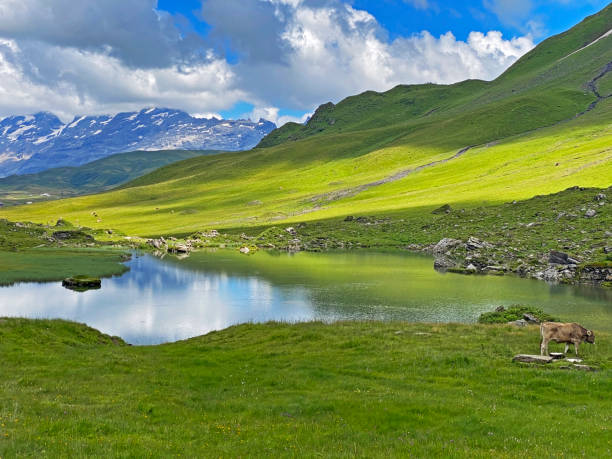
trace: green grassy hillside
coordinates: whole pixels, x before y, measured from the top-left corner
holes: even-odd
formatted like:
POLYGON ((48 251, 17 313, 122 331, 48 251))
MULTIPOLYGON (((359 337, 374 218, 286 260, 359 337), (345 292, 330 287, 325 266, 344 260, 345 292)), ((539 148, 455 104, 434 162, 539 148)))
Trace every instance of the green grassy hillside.
POLYGON ((10 219, 49 222, 61 217, 95 228, 115 228, 131 234, 148 235, 189 233, 206 227, 233 228, 315 220, 357 213, 401 212, 408 216, 428 212, 435 206, 447 203, 467 207, 508 201, 561 191, 571 186, 608 187, 612 181, 612 99, 600 97, 608 90, 612 58, 612 35, 584 47, 608 32, 612 23, 612 5, 565 33, 543 42, 494 82, 468 81, 448 86, 430 85, 400 86, 382 94, 369 92, 321 107, 306 126, 288 125, 270 134, 257 148, 249 152, 195 158, 164 167, 108 193, 0 211, 0 215, 10 219))
POLYGON ((49 200, 86 194, 98 193, 110 189, 153 171, 164 166, 178 161, 204 155, 218 153, 214 151, 196 151, 171 150, 151 152, 140 151, 117 154, 77 167, 64 167, 47 170, 36 174, 16 175, 0 179, 0 200, 4 205, 19 204, 29 201, 49 200), (51 196, 40 196, 44 194, 51 196))
MULTIPOLYGON (((4 372, 0 385, 0 456, 5 457, 431 457, 609 457, 612 450, 610 428, 612 369, 610 336, 596 331, 596 344, 580 346, 586 364, 598 368, 596 372, 578 371, 565 361, 536 367, 512 362, 514 354, 538 352, 538 327, 438 325, 396 323, 282 324, 246 324, 182 342, 153 347, 125 346, 121 339, 109 337, 83 325, 47 320, 0 319, 0 364, 4 372)), ((562 350, 562 345, 551 344, 551 351, 562 350)))

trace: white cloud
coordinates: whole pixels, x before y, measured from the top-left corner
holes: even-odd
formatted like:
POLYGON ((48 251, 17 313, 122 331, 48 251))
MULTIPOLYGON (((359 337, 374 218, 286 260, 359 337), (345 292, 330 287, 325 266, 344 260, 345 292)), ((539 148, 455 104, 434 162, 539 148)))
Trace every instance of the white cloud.
POLYGON ((0 40, 0 114, 25 113, 42 110, 52 111, 65 119, 81 113, 96 114, 138 109, 148 105, 178 107, 196 113, 204 111, 219 111, 247 96, 235 83, 235 75, 228 63, 222 59, 211 59, 194 66, 176 65, 162 68, 134 69, 127 66, 118 59, 109 55, 50 45, 37 44, 37 53, 26 47, 22 47, 14 41, 0 40))
MULTIPOLYGON (((66 0, 3 0, 0 4, 0 115, 49 110, 66 118, 78 114, 96 114, 138 109, 144 106, 164 106, 183 109, 204 116, 215 115, 243 100, 257 107, 248 115, 253 119, 264 117, 280 124, 290 121, 303 122, 305 117, 280 116, 281 108, 311 112, 320 104, 330 100, 334 102, 365 90, 386 90, 400 83, 451 83, 468 78, 493 79, 534 45, 528 36, 505 41, 499 32, 472 32, 466 41, 457 40, 450 32, 439 37, 424 32, 389 42, 375 17, 340 0, 206 0, 203 4, 203 16, 212 28, 208 41, 187 38, 166 15, 154 11, 155 0, 107 1, 82 0, 71 11, 66 0), (218 41, 231 44, 238 61, 230 63, 219 50, 218 41), (135 27, 126 32, 124 22, 131 17, 135 27), (59 25, 47 24, 50 19, 60 20, 59 25), (140 36, 139 31, 152 29, 140 36), (115 17, 121 6, 121 17, 115 17), (63 10, 65 18, 57 16, 63 10)), ((424 7, 432 3, 416 0, 415 6, 424 7)))
POLYGON ((472 32, 466 42, 457 40, 450 32, 437 38, 426 32, 410 37, 397 39, 390 43, 379 37, 379 26, 373 16, 346 5, 308 7, 303 3, 286 12, 281 37, 282 58, 278 64, 273 62, 238 64, 236 70, 239 78, 248 74, 252 92, 277 107, 286 104, 306 109, 328 100, 336 101, 348 95, 370 89, 385 90, 401 83, 451 83, 468 78, 493 79, 501 73, 518 58, 533 47, 533 42, 527 37, 504 40, 500 32, 472 32))

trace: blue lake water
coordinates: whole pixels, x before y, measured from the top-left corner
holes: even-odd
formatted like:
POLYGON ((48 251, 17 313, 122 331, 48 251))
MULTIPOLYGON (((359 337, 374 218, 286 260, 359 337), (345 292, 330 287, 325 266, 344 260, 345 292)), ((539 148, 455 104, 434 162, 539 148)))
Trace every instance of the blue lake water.
POLYGON ((184 339, 245 322, 323 320, 396 320, 438 322, 474 322, 480 313, 494 309, 497 305, 533 304, 565 320, 578 321, 591 328, 612 332, 612 291, 603 289, 554 285, 512 277, 466 276, 439 273, 433 270, 431 258, 416 255, 363 252, 313 254, 309 253, 287 254, 260 252, 253 256, 245 256, 229 251, 195 253, 185 260, 168 257, 163 260, 147 255, 134 257, 128 264, 130 271, 119 277, 103 279, 102 289, 78 293, 63 288, 60 283, 25 283, 0 288, 0 316, 14 316, 34 318, 61 318, 85 323, 105 333, 120 336, 131 344, 156 344, 184 339))

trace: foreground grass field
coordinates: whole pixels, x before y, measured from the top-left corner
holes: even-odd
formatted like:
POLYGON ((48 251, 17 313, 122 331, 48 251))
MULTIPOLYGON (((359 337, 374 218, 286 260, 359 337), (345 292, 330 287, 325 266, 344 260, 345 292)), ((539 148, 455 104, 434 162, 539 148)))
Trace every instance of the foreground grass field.
POLYGON ((598 333, 596 346, 583 346, 585 362, 600 368, 597 372, 558 369, 559 365, 535 368, 510 362, 516 353, 535 353, 538 348, 538 327, 525 330, 502 326, 431 325, 398 323, 283 324, 243 325, 182 342, 154 347, 129 347, 82 325, 58 321, 33 321, 21 319, 0 319, 0 364, 4 372, 0 385, 0 455, 4 457, 27 456, 166 457, 170 456, 243 457, 295 457, 299 456, 366 457, 402 456, 413 457, 543 457, 578 456, 609 457, 612 453, 611 417, 612 351, 610 336, 598 333))

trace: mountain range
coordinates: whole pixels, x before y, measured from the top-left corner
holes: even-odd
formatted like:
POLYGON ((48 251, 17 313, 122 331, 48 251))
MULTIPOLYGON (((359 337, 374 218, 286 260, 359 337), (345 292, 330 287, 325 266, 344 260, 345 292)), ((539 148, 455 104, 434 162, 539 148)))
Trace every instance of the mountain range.
POLYGON ((64 123, 54 114, 43 112, 32 115, 8 117, 0 120, 0 177, 39 172, 53 167, 81 165, 113 154, 130 151, 175 150, 211 150, 236 151, 251 149, 267 134, 277 127, 274 123, 261 119, 257 122, 246 120, 228 120, 196 118, 180 110, 157 108, 149 108, 136 112, 129 112, 112 115, 75 117, 70 123, 64 123))
MULTIPOLYGON (((208 228, 238 230, 275 225, 293 226, 376 215, 408 221, 430 215, 438 208, 462 210, 529 199, 537 195, 553 194, 574 186, 609 188, 612 166, 612 4, 566 32, 546 39, 493 81, 470 80, 450 85, 401 85, 382 93, 368 91, 339 102, 322 104, 305 125, 289 123, 265 136, 256 148, 245 152, 200 156, 170 164, 106 192, 0 210, 0 217, 21 221, 48 222, 62 218, 94 228, 110 228, 137 236, 186 235, 208 228)), ((518 223, 539 229, 537 213, 518 223)), ((606 229, 605 208, 598 205, 596 217, 606 229)), ((514 225, 498 229, 511 239, 514 225)), ((407 232, 404 243, 418 242, 407 232)), ((495 222, 481 223, 492 228, 495 222)))

